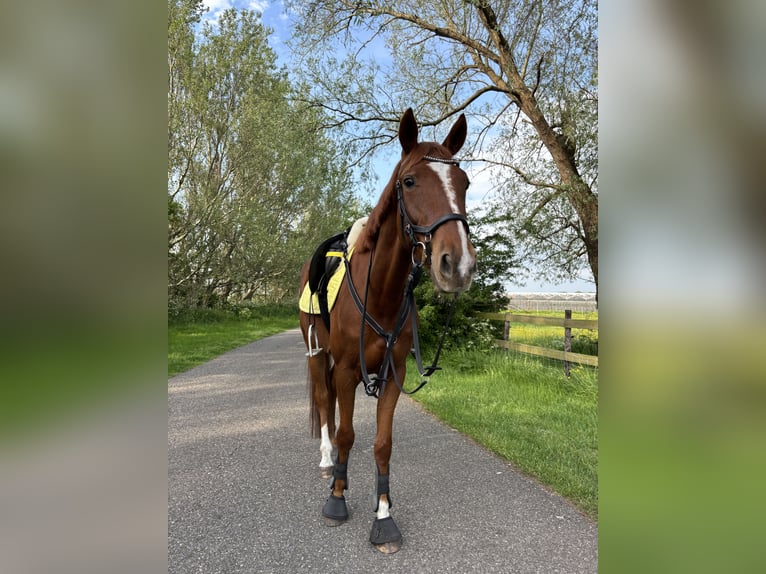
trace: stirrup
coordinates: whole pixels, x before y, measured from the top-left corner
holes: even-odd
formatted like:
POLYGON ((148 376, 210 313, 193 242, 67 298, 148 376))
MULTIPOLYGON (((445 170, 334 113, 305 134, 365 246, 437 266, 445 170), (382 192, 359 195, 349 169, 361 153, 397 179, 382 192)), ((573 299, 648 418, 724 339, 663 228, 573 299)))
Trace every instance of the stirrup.
POLYGON ((307 338, 308 344, 308 351, 306 354, 307 357, 313 357, 319 354, 323 350, 319 345, 317 332, 314 325, 310 324, 308 328, 308 334, 307 338), (313 339, 313 347, 312 344, 312 337, 313 339))

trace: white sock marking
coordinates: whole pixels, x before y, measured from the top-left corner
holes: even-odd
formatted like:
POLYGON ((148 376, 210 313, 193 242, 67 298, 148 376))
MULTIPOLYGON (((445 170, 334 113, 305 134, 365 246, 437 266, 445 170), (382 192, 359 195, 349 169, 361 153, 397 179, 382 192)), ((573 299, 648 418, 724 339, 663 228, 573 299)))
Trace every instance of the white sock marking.
POLYGON ((321 458, 320 467, 326 467, 333 466, 332 455, 332 446, 329 435, 328 425, 326 424, 321 426, 321 439, 320 446, 321 458))
POLYGON ((389 512, 389 507, 387 497, 384 495, 379 497, 378 507, 377 514, 377 519, 381 519, 389 517, 390 513, 389 512))
MULTIPOLYGON (((450 207, 454 213, 460 213, 457 201, 456 192, 453 186, 449 173, 450 165, 438 162, 431 162, 427 164, 437 175, 440 179, 445 190, 450 207)), ((462 222, 455 220, 454 224, 458 226, 458 234, 460 238, 462 251, 460 259, 457 266, 458 272, 461 277, 467 277, 473 264, 469 255, 467 234, 462 222)))

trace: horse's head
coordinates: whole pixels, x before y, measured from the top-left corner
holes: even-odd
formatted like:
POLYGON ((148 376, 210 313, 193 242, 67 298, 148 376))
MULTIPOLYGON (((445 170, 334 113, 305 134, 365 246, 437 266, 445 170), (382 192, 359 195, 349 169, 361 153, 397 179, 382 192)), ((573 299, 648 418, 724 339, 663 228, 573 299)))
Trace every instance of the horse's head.
POLYGON ((407 109, 400 122, 399 138, 402 148, 402 156, 395 182, 399 211, 403 232, 413 246, 413 258, 419 258, 430 264, 430 271, 435 286, 439 291, 455 293, 465 291, 470 287, 476 268, 476 254, 468 233, 465 203, 469 179, 453 156, 461 149, 466 138, 467 127, 464 114, 460 116, 443 142, 418 142, 418 127, 412 109, 407 109))

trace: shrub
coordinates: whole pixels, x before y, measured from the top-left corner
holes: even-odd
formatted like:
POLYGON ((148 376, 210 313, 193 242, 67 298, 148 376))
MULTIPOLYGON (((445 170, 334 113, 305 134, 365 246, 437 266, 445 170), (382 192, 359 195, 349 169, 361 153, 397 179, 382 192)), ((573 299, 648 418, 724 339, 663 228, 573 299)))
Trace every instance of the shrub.
POLYGON ((503 298, 475 282, 470 289, 453 300, 453 295, 439 294, 435 289, 428 275, 424 273, 423 277, 415 292, 420 321, 419 334, 423 350, 434 351, 441 337, 449 316, 451 302, 455 308, 445 340, 444 349, 469 349, 487 350, 491 348, 493 339, 502 337, 502 324, 498 325, 492 322, 474 317, 476 313, 497 309, 502 306, 503 298))

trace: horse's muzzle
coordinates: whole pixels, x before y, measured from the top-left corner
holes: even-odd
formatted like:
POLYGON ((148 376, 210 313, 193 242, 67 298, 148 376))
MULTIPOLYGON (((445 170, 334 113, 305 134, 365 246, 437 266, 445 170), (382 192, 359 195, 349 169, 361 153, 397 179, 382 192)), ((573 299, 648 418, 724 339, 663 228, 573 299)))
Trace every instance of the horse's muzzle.
POLYGON ((431 272, 436 288, 442 292, 459 293, 467 290, 471 285, 473 276, 477 269, 475 253, 473 246, 469 244, 466 250, 446 250, 433 254, 431 272))

